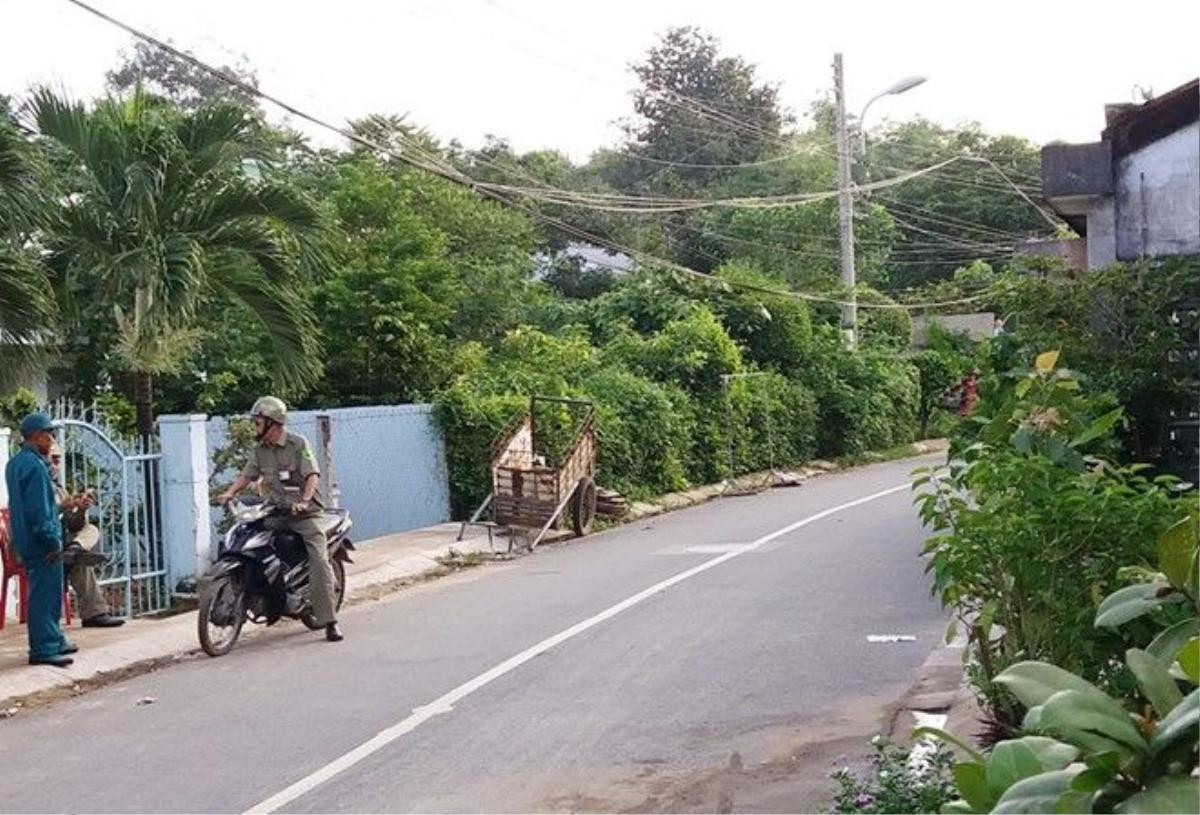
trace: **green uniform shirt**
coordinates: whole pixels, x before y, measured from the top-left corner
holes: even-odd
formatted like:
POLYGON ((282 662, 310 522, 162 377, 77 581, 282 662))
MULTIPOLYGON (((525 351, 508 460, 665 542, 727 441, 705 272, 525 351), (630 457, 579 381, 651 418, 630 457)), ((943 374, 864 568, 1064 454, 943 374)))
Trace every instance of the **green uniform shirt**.
MULTIPOLYGON (((285 505, 301 501, 304 484, 309 475, 320 473, 313 451, 304 437, 290 432, 285 432, 278 443, 260 442, 256 444, 242 472, 242 476, 252 482, 262 478, 264 498, 274 503, 285 505)), ((313 503, 319 505, 319 501, 314 493, 313 503)))

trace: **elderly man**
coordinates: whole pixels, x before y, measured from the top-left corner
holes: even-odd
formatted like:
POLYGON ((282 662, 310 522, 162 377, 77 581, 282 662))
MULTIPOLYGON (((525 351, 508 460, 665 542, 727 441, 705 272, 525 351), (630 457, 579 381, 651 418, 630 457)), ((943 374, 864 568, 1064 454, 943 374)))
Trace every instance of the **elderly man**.
POLYGON ((74 591, 80 607, 80 615, 83 627, 115 627, 123 625, 126 620, 113 615, 96 579, 94 565, 84 555, 89 546, 81 545, 80 540, 90 531, 95 538, 98 530, 86 522, 86 512, 94 501, 88 493, 72 495, 58 483, 62 464, 62 452, 57 444, 52 444, 49 456, 50 470, 55 489, 57 505, 63 514, 66 540, 64 550, 69 557, 64 559, 68 580, 74 591))
POLYGON ((20 426, 23 443, 21 450, 7 463, 5 475, 10 504, 12 542, 29 576, 28 615, 29 663, 65 667, 74 663, 70 655, 79 649, 64 637, 60 624, 64 579, 60 515, 47 460, 53 440, 54 423, 46 413, 32 413, 24 418, 20 426))

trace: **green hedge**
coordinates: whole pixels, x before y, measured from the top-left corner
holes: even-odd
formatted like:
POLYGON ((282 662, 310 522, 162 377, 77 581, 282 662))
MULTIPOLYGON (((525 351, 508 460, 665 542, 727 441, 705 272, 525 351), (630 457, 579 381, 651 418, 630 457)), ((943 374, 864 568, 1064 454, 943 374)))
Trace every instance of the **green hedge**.
MULTIPOLYGON (((885 448, 911 441, 916 436, 920 394, 918 369, 891 350, 844 350, 834 326, 813 326, 808 305, 798 300, 729 288, 685 298, 672 283, 637 275, 589 302, 593 310, 533 310, 545 323, 511 330, 496 346, 459 363, 455 383, 436 396, 436 415, 446 437, 454 513, 460 517, 474 509, 489 491, 488 458, 500 432, 527 407, 532 394, 585 397, 596 404, 599 437, 598 482, 633 497, 647 497, 766 468, 796 466, 816 454, 837 455, 885 448)), ((537 417, 539 432, 552 439, 545 452, 551 461, 570 437, 571 417, 554 406, 537 417)), ((904 320, 880 320, 879 333, 897 340, 908 329, 904 320)), ((725 278, 769 283, 747 267, 723 270, 725 278)))

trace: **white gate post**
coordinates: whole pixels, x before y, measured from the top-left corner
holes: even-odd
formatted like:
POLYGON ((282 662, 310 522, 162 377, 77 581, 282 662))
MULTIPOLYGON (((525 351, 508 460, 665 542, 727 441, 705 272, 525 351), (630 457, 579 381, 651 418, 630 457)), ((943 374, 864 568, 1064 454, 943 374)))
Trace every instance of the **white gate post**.
POLYGON ((165 550, 167 555, 167 585, 173 591, 178 590, 181 582, 189 583, 199 576, 211 561, 214 553, 209 503, 207 429, 207 416, 200 414, 159 416, 158 421, 162 455, 162 512, 165 550))
POLYGON ((8 505, 7 483, 3 477, 3 473, 9 460, 10 456, 11 430, 5 427, 0 427, 0 507, 4 507, 8 505))

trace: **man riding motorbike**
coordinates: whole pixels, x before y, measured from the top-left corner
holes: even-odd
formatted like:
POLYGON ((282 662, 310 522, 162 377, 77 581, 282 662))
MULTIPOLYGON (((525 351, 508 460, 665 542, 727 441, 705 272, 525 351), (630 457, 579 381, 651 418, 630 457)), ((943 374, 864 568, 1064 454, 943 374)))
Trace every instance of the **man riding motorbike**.
POLYGON ((270 395, 257 400, 251 410, 258 441, 238 478, 220 498, 222 503, 228 503, 248 486, 261 479, 261 493, 268 500, 281 507, 290 507, 292 515, 277 522, 301 536, 306 547, 310 573, 309 586, 311 607, 317 626, 323 626, 327 641, 341 641, 343 636, 335 617, 333 590, 334 579, 328 557, 326 537, 317 522, 321 506, 316 496, 320 473, 312 450, 305 438, 286 429, 287 410, 283 401, 270 395))

